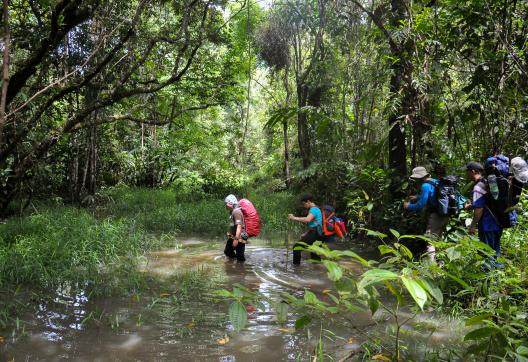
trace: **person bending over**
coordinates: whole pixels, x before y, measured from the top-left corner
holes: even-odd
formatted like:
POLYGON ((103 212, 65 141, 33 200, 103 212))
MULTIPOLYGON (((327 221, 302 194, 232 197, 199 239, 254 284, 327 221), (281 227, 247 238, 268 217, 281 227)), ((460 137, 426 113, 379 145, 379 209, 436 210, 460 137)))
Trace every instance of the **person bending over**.
MULTIPOLYGON (((308 230, 300 236, 300 241, 309 245, 312 245, 316 240, 324 241, 322 226, 323 220, 321 211, 314 202, 313 195, 306 194, 301 197, 302 206, 309 212, 306 217, 298 217, 288 213, 288 219, 294 221, 305 223, 307 224, 308 230)), ((299 265, 301 261, 301 250, 295 250, 304 247, 298 241, 293 248, 293 265, 299 265)), ((316 253, 311 253, 312 259, 319 260, 321 259, 316 253)))
POLYGON ((240 207, 237 198, 231 194, 225 198, 226 209, 228 209, 230 214, 230 221, 228 237, 225 248, 224 253, 226 256, 232 259, 236 258, 239 262, 245 262, 245 244, 247 240, 247 234, 245 228, 244 216, 240 207))

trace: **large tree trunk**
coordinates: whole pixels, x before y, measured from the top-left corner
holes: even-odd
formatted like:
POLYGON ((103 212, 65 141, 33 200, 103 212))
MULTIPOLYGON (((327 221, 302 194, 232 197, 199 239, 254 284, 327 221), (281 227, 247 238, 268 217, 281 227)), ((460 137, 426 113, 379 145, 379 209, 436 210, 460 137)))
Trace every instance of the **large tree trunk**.
POLYGON ((10 42, 9 15, 8 6, 10 1, 6 0, 3 0, 3 19, 4 27, 3 31, 4 45, 3 55, 2 72, 2 83, 0 99, 0 148, 2 148, 3 142, 3 129, 6 122, 6 106, 7 96, 9 81, 9 64, 10 42))
POLYGON ((306 111, 301 109, 307 105, 308 91, 307 86, 303 84, 299 84, 297 88, 298 106, 299 110, 297 114, 298 135, 299 151, 301 156, 303 168, 305 169, 309 167, 311 163, 311 147, 308 123, 308 115, 306 111))
MULTIPOLYGON (((290 188, 291 179, 289 161, 290 157, 289 152, 288 129, 288 122, 287 120, 283 122, 283 131, 284 153, 284 176, 285 180, 286 188, 290 188)), ((285 107, 286 109, 289 105, 291 94, 289 83, 289 67, 287 66, 284 71, 284 76, 283 83, 286 93, 285 107)))
MULTIPOLYGON (((389 150, 389 167, 393 173, 391 188, 393 194, 398 192, 400 181, 404 179, 407 175, 405 134, 402 116, 405 114, 401 111, 408 109, 406 103, 410 100, 404 94, 399 112, 391 114, 388 121, 389 125, 389 138, 388 142, 389 150)), ((402 54, 395 54, 392 48, 392 56, 400 58, 399 61, 393 62, 391 66, 392 72, 390 83, 390 91, 395 98, 400 91, 404 83, 404 76, 407 69, 405 59, 401 59, 402 54)), ((400 22, 404 20, 405 9, 405 5, 402 0, 391 0, 391 26, 398 27, 400 22)))

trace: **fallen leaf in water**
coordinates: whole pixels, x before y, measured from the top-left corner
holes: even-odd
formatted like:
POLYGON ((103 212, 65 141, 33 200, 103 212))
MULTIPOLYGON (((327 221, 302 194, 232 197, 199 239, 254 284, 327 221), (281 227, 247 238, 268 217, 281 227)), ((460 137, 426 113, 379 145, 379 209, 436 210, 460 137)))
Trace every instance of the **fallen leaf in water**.
POLYGON ((194 327, 195 323, 194 322, 190 322, 185 326, 189 328, 190 328, 194 327))
POLYGON ((348 345, 349 344, 353 344, 355 341, 353 337, 349 337, 347 340, 348 345))
POLYGON ((229 342, 229 338, 227 335, 223 338, 217 339, 217 343, 221 345, 224 345, 228 343, 229 342))
POLYGON ((5 339, 5 337, 1 336, 0 337, 0 343, 4 343, 5 339))
POLYGON ((286 333, 294 333, 295 331, 295 329, 293 328, 278 328, 279 331, 286 333))
POLYGON ((326 289, 322 291, 323 293, 327 294, 333 291, 329 289, 326 289))
POLYGON ((169 293, 161 293, 160 296, 160 297, 164 298, 163 297, 171 296, 170 295, 169 293))
POLYGON ((372 357, 372 360, 379 360, 387 362, 391 362, 391 359, 381 354, 377 354, 372 357))

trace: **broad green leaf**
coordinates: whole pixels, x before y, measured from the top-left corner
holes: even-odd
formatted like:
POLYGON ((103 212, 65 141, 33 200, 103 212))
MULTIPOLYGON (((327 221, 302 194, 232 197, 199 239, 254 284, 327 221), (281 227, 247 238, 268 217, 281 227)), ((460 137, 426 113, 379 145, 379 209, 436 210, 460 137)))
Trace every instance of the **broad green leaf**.
POLYGON ((455 281, 465 288, 469 290, 472 289, 471 286, 461 279, 449 273, 442 269, 438 268, 434 268, 434 270, 443 274, 447 276, 455 281))
POLYGON ((335 283, 338 293, 342 295, 345 294, 350 294, 356 291, 356 287, 354 283, 350 278, 344 277, 339 280, 335 283))
POLYGON ((461 253, 456 246, 452 247, 451 247, 445 250, 447 256, 450 261, 453 261, 458 259, 461 257, 461 253))
POLYGON ((387 289, 395 296, 397 300, 399 305, 403 305, 404 302, 401 293, 394 287, 390 281, 386 281, 384 282, 387 289))
POLYGON ((367 231, 367 236, 372 236, 377 237, 381 239, 383 239, 387 237, 387 235, 379 232, 368 229, 362 229, 367 231))
POLYGON ((464 341, 482 339, 496 334, 501 331, 500 330, 494 327, 487 326, 485 327, 479 328, 474 330, 470 332, 464 336, 464 341))
POLYGON ((372 315, 374 315, 379 308, 380 304, 379 300, 375 297, 371 296, 370 295, 367 301, 367 302, 372 315))
POLYGON ((386 245, 379 245, 378 248, 380 252, 381 255, 386 255, 384 254, 393 253, 393 255, 396 251, 395 249, 386 245))
POLYGON ((403 283, 407 290, 421 309, 423 310, 424 305, 427 300, 427 294, 420 284, 414 280, 406 276, 402 276, 401 279, 403 283))
POLYGON ((298 330, 303 328, 311 322, 311 318, 309 316, 305 315, 296 320, 295 325, 295 329, 298 330))
POLYGON ((368 261, 364 259, 352 251, 348 250, 343 250, 345 251, 333 251, 335 252, 337 256, 346 256, 354 259, 359 262, 363 265, 368 265, 368 261))
POLYGON ((319 304, 319 300, 318 299, 314 293, 308 290, 305 290, 304 295, 304 301, 308 304, 319 304))
POLYGON ((485 314, 477 315, 470 318, 466 320, 465 325, 468 326, 474 325, 477 324, 481 324, 483 321, 488 319, 494 315, 486 312, 485 314))
POLYGON ((443 304, 443 294, 441 290, 435 285, 430 281, 426 279, 420 279, 419 282, 422 287, 440 304, 443 304))
POLYGON ((273 305, 278 324, 280 325, 284 325, 287 321, 288 313, 288 304, 282 302, 278 302, 273 305))
POLYGON ((516 349, 516 353, 521 355, 524 356, 528 356, 528 347, 526 346, 520 346, 516 349))
POLYGON ((327 268, 328 272, 327 274, 329 279, 335 282, 336 281, 340 279, 343 275, 343 271, 341 267, 336 263, 332 261, 327 260, 323 260, 322 262, 325 266, 327 268))
POLYGON ((398 278, 397 274, 391 271, 382 269, 372 269, 367 271, 362 275, 362 279, 359 283, 359 287, 362 288, 387 280, 393 280, 398 278))
POLYGON ((400 233, 397 231, 393 229, 389 229, 389 230, 393 235, 393 237, 394 235, 396 239, 399 239, 400 237, 400 233))
POLYGON ((234 327, 237 332, 241 331, 245 326, 247 322, 247 312, 243 304, 238 301, 234 301, 229 308, 229 316, 230 320, 234 327))
POLYGON ((400 252, 410 260, 412 260, 413 256, 412 252, 404 245, 402 244, 400 244, 399 248, 400 252))

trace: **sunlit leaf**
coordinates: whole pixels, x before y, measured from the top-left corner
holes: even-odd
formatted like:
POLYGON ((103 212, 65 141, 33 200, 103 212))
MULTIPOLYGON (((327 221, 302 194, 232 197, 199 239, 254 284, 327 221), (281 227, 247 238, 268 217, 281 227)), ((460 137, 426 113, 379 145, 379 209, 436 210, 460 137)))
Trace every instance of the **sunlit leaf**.
POLYGON ((343 275, 343 271, 341 267, 336 263, 332 261, 328 260, 323 260, 322 263, 324 264, 328 271, 327 275, 330 280, 335 281, 340 280, 343 275))
POLYGON ((304 295, 304 301, 308 304, 318 304, 319 302, 318 298, 316 297, 314 293, 308 290, 305 290, 304 295))
POLYGON ((456 246, 452 247, 451 247, 445 250, 447 256, 450 261, 453 261, 458 259, 461 257, 461 253, 456 246))
POLYGON ((395 249, 386 245, 379 245, 378 248, 380 252, 381 255, 384 255, 390 253, 395 253, 396 251, 395 249))
POLYGON ((388 230, 398 239, 400 238, 400 233, 397 231, 393 229, 388 230))
POLYGON ((440 304, 443 304, 443 294, 441 290, 435 285, 432 282, 425 279, 421 279, 418 281, 423 288, 440 304))
POLYGON ((386 280, 393 280, 398 278, 397 274, 391 271, 382 269, 372 269, 367 271, 362 275, 362 279, 359 283, 359 288, 364 288, 373 284, 385 281, 386 280))
POLYGON ((404 275, 401 279, 404 285, 409 293, 421 309, 423 310, 423 307, 427 300, 427 292, 423 289, 421 285, 414 280, 404 275))

